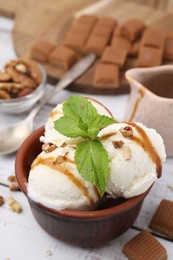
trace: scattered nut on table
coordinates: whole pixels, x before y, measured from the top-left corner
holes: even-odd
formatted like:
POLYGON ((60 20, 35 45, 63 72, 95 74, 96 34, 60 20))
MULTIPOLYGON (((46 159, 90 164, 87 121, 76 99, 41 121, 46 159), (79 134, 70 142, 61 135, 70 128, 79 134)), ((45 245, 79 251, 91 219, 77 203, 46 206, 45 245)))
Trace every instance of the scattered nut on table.
POLYGON ((12 211, 17 213, 21 213, 22 212, 22 208, 20 204, 12 197, 9 197, 8 200, 8 204, 12 211))

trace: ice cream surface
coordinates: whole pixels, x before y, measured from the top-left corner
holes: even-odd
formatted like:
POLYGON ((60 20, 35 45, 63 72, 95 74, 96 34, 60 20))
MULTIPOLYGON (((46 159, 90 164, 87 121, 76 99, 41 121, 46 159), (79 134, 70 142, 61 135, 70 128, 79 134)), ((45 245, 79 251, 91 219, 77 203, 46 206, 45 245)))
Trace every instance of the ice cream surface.
MULTIPOLYGON (((63 117, 63 103, 56 106, 51 113, 45 126, 45 134, 40 138, 43 143, 43 150, 33 162, 31 168, 28 181, 28 196, 33 200, 51 208, 59 210, 67 208, 72 209, 85 210, 92 206, 100 199, 100 195, 96 186, 93 182, 85 179, 80 173, 75 163, 75 155, 78 144, 84 142, 84 138, 80 137, 74 138, 68 137, 58 132, 54 127, 54 121, 63 117)), ((105 191, 113 198, 122 197, 129 198, 140 194, 146 191, 161 174, 162 164, 166 157, 163 141, 160 135, 154 129, 149 129, 143 125, 138 123, 116 122, 100 129, 97 137, 108 155, 108 167, 109 171, 106 175, 105 191)), ((96 109, 98 114, 112 117, 112 114, 102 105, 94 100, 88 99, 96 109)), ((84 159, 90 157, 86 152, 84 159)))
POLYGON ((159 176, 160 178, 162 167, 162 162, 165 161, 166 156, 163 141, 161 137, 154 129, 150 129, 139 123, 125 123, 121 122, 108 126, 100 131, 99 136, 105 148, 108 152, 109 156, 109 165, 110 171, 107 180, 107 184, 106 189, 107 193, 111 195, 111 197, 123 197, 128 198, 133 197, 142 193, 146 191, 159 176))

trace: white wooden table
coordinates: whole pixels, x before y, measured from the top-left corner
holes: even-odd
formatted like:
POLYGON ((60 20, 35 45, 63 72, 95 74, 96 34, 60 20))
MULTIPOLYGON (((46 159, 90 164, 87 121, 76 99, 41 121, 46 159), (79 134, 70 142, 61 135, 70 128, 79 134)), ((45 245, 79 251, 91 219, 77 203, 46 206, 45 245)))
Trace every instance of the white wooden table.
MULTIPOLYGON (((32 215, 27 201, 24 195, 20 192, 10 192, 8 188, 0 185, 0 194, 6 199, 10 196, 12 196, 21 203, 23 210, 22 214, 18 214, 11 212, 6 203, 0 209, 0 260, 32 260, 42 260, 47 259, 54 260, 56 259, 69 260, 122 260, 127 258, 121 252, 122 246, 142 229, 148 229, 148 225, 152 216, 160 201, 164 198, 171 200, 173 200, 173 192, 168 188, 168 184, 173 184, 173 159, 168 159, 164 165, 162 178, 156 182, 150 193, 144 203, 140 214, 133 227, 120 237, 103 247, 96 249, 84 249, 68 245, 53 238, 43 231, 38 225, 32 215)), ((13 25, 13 21, 0 17, 0 67, 9 60, 16 57, 12 42, 11 33, 13 25)), ((128 95, 114 96, 103 96, 89 95, 101 102, 111 110, 117 119, 122 120, 128 95)), ((74 93, 64 90, 58 96, 53 98, 50 103, 44 107, 35 120, 35 128, 37 128, 45 123, 49 114, 49 113, 56 104, 74 93)), ((14 174, 14 166, 15 154, 7 156, 0 156, 0 182, 7 182, 7 177, 14 174)), ((10 125, 20 120, 26 116, 26 114, 17 115, 16 117, 0 113, 0 128, 10 125)), ((169 260, 173 260, 173 243, 159 235, 154 234, 159 241, 164 245, 167 250, 169 260)), ((49 84, 46 88, 52 88, 49 84)))

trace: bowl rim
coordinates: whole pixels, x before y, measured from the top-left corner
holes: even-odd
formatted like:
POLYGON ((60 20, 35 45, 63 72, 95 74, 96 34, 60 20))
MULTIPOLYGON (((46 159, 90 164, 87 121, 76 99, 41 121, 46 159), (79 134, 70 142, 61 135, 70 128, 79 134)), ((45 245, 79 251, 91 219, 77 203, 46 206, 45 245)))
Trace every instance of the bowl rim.
POLYGON ((30 93, 29 94, 22 97, 15 98, 9 99, 1 99, 0 97, 0 104, 14 104, 20 102, 26 101, 33 98, 45 85, 47 76, 46 73, 46 72, 43 66, 39 63, 37 63, 37 64, 42 75, 42 79, 39 85, 30 93))
POLYGON ((137 196, 128 199, 122 203, 106 209, 97 210, 89 211, 84 211, 69 209, 56 210, 45 206, 43 204, 35 202, 30 198, 29 197, 27 193, 27 177, 25 176, 25 172, 23 168, 23 163, 25 159, 26 153, 27 155, 28 146, 32 143, 44 133, 44 126, 43 126, 33 131, 33 132, 24 142, 19 149, 16 156, 15 163, 15 174, 21 190, 25 195, 30 203, 38 207, 43 209, 51 214, 56 215, 60 215, 64 217, 70 218, 85 219, 98 219, 110 217, 114 215, 118 215, 129 210, 134 207, 139 203, 142 202, 149 192, 152 186, 146 191, 143 193, 137 196))

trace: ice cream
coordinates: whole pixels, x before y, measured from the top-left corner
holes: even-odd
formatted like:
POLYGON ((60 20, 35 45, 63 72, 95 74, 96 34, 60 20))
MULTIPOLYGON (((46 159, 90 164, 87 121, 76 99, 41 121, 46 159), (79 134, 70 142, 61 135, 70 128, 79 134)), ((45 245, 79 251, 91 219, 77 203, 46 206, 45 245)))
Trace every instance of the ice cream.
MULTIPOLYGON (((56 209, 62 209, 66 208, 83 210, 95 204, 100 198, 100 197, 96 188, 91 182, 84 180, 77 170, 74 160, 74 155, 77 143, 84 139, 80 138, 69 138, 56 131, 54 127, 54 121, 63 116, 62 103, 56 106, 51 113, 45 125, 45 134, 39 139, 46 144, 45 145, 42 152, 35 160, 32 165, 28 182, 28 196, 35 201, 43 204, 48 207, 56 209), (50 146, 48 143, 54 144, 50 146), (52 150, 52 152, 48 152, 48 150, 52 150)), ((98 102, 92 99, 89 99, 96 109, 99 114, 103 115, 112 116, 111 112, 98 102)))
MULTIPOLYGON (((85 210, 96 204, 100 199, 100 195, 96 186, 90 181, 85 180, 78 171, 75 162, 75 153, 77 145, 84 140, 80 137, 74 138, 67 137, 59 133, 54 127, 54 121, 63 116, 63 103, 57 106, 51 113, 49 118, 45 126, 45 134, 41 138, 42 143, 44 141, 43 150, 34 161, 31 167, 28 183, 28 195, 31 199, 44 205, 50 208, 61 210, 66 208, 71 209, 85 210)), ((122 197, 129 198, 140 194, 146 191, 161 174, 162 163, 166 157, 163 141, 160 135, 154 129, 149 129, 142 124, 136 123, 118 122, 103 128, 99 131, 98 137, 108 154, 108 166, 109 170, 106 181, 106 193, 113 198, 122 197)), ((112 114, 102 105, 95 100, 89 99, 92 104, 100 115, 104 115, 112 117, 112 114)))
POLYGON ((107 180, 107 185, 106 189, 107 193, 111 195, 111 197, 122 197, 129 198, 140 194, 146 191, 157 178, 161 176, 162 163, 166 157, 163 141, 161 137, 154 129, 150 129, 139 123, 125 123, 121 122, 108 126, 100 131, 99 136, 105 148, 108 152, 109 156, 109 161, 110 171, 107 180))

